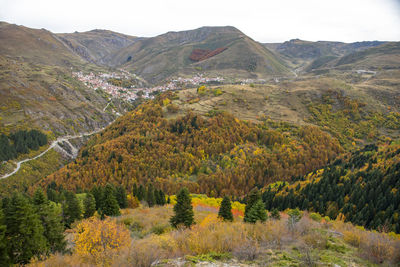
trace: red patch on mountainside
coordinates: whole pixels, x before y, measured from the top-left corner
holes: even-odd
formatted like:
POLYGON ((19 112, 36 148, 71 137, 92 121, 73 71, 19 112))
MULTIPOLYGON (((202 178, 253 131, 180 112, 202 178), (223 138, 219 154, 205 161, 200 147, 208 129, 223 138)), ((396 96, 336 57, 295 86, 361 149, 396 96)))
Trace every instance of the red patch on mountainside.
POLYGON ((224 47, 222 47, 214 50, 198 49, 194 49, 189 57, 192 61, 197 61, 195 62, 201 61, 214 56, 226 50, 228 48, 224 47))

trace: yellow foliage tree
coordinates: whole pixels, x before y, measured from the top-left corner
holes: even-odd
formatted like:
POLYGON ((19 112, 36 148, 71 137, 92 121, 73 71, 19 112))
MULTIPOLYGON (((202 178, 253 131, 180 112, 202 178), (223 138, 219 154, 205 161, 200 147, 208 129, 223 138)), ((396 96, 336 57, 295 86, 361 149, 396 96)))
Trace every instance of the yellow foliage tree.
POLYGON ((83 221, 77 225, 76 229, 75 244, 76 242, 75 252, 80 255, 97 264, 102 263, 107 265, 120 250, 130 244, 131 240, 129 230, 122 225, 117 224, 114 220, 108 218, 102 221, 97 218, 93 217, 83 221))

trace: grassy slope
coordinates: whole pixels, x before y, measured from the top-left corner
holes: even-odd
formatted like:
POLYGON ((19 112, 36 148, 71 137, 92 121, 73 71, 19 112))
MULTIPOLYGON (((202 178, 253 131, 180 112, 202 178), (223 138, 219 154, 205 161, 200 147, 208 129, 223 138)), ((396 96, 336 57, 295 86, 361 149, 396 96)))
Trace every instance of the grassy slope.
MULTIPOLYGON (((242 218, 235 216, 235 221, 231 223, 220 222, 216 217, 216 210, 194 204, 194 212, 196 225, 189 229, 172 229, 169 224, 169 219, 173 213, 171 205, 151 208, 142 207, 132 210, 123 210, 122 215, 112 220, 127 227, 134 241, 127 246, 115 251, 108 251, 102 255, 100 262, 105 262, 117 266, 149 266, 157 260, 156 266, 170 267, 175 266, 224 266, 228 265, 241 266, 332 266, 336 264, 340 266, 396 266, 396 255, 400 241, 397 237, 365 231, 340 221, 320 220, 313 220, 307 213, 303 213, 303 218, 290 230, 288 226, 288 216, 283 212, 279 220, 270 219, 264 224, 246 224, 242 222, 242 218)), ((32 264, 32 266, 53 266, 90 264, 95 262, 99 263, 99 259, 89 254, 85 258, 74 251, 71 255, 54 255, 45 261, 32 264)), ((76 234, 76 229, 72 229, 70 236, 76 234)))
POLYGON ((215 74, 222 72, 227 75, 233 76, 237 73, 245 77, 253 76, 280 75, 286 75, 289 71, 284 65, 282 61, 271 52, 236 29, 232 27, 204 27, 192 31, 178 32, 171 32, 152 38, 139 41, 128 47, 110 56, 109 60, 112 65, 122 65, 149 80, 153 82, 157 82, 174 74, 183 73, 197 73, 196 67, 200 67, 203 71, 215 74), (215 49, 221 47, 229 47, 226 51, 206 60, 197 63, 191 62, 188 58, 192 50, 196 48, 207 49, 215 49), (130 55, 133 59, 126 61, 130 55))
POLYGON ((102 68, 88 64, 72 52, 51 33, 45 30, 38 30, 5 23, 0 23, 0 30, 0 79, 0 118, 1 132, 6 132, 20 128, 29 128, 34 127, 50 131, 57 135, 97 128, 113 119, 113 115, 103 112, 103 108, 108 103, 105 96, 90 89, 71 77, 71 71, 83 70, 90 71, 98 71, 102 68))
MULTIPOLYGON (((188 89, 178 92, 179 98, 173 102, 181 108, 181 113, 191 110, 204 115, 213 110, 221 110, 226 111, 241 119, 257 122, 269 119, 288 122, 298 125, 312 124, 322 126, 326 130, 336 135, 346 135, 345 130, 350 127, 359 132, 363 127, 365 131, 373 131, 375 134, 373 139, 383 134, 394 138, 398 137, 399 120, 392 120, 397 126, 391 126, 387 124, 391 117, 390 113, 394 112, 397 117, 400 110, 398 98, 397 86, 400 81, 398 72, 383 72, 373 77, 353 74, 317 78, 312 77, 266 85, 226 85, 212 88, 203 96, 198 94, 195 89, 188 89), (349 113, 349 101, 357 102, 360 117, 354 117, 354 114, 349 113), (223 93, 217 96, 213 94, 213 88, 220 88, 223 93), (314 107, 325 108, 330 112, 322 115, 323 111, 316 111, 314 107), (343 99, 335 94, 344 95, 343 99), (347 120, 348 124, 341 126, 347 120)), ((367 136, 360 137, 352 136, 352 141, 342 141, 351 143, 355 138, 366 140, 367 136)))

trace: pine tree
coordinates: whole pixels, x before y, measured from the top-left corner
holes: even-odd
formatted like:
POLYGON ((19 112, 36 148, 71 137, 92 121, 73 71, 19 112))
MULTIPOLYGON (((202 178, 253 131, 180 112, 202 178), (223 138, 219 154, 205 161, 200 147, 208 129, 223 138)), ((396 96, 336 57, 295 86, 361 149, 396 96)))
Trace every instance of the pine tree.
POLYGON ((258 221, 265 222, 267 219, 267 215, 264 204, 260 198, 256 203, 253 204, 251 208, 247 215, 247 220, 244 222, 255 223, 258 221))
POLYGON ((115 197, 115 191, 114 187, 110 184, 107 184, 105 188, 104 189, 104 196, 102 201, 101 214, 101 215, 103 219, 105 215, 108 216, 116 216, 120 215, 120 212, 118 203, 115 197))
POLYGON ((232 211, 231 202, 228 196, 224 196, 223 200, 222 200, 220 208, 218 213, 218 217, 222 218, 225 221, 233 221, 233 216, 232 211))
POLYGON ((149 184, 147 191, 146 198, 146 202, 147 202, 149 207, 153 207, 156 203, 155 198, 154 188, 152 184, 149 184))
POLYGON ((137 197, 139 201, 145 200, 146 194, 147 196, 146 191, 143 185, 140 185, 138 191, 137 197))
POLYGON ((44 235, 47 241, 47 244, 49 248, 51 253, 60 252, 64 252, 66 245, 64 234, 64 226, 62 222, 62 218, 60 214, 56 211, 55 206, 52 205, 47 199, 40 187, 34 192, 33 202, 35 206, 37 214, 39 215, 41 221, 44 228, 44 235))
POLYGON ((171 202, 170 196, 168 196, 167 200, 167 204, 170 204, 171 202))
POLYGON ((46 246, 46 240, 43 234, 44 230, 38 215, 33 207, 26 198, 19 194, 15 194, 6 206, 5 213, 6 235, 8 240, 9 256, 12 263, 17 264, 27 264, 33 256, 39 256, 45 253, 49 250, 46 246))
POLYGON ((175 215, 170 219, 171 225, 176 228, 180 225, 184 224, 183 225, 190 228, 194 223, 194 215, 193 208, 191 202, 191 198, 189 192, 187 188, 182 188, 179 192, 177 196, 177 202, 174 207, 174 211, 175 215))
POLYGON ((255 188, 251 190, 247 197, 247 203, 245 207, 244 220, 246 223, 248 220, 248 214, 251 209, 255 203, 257 203, 260 199, 262 202, 261 196, 257 188, 255 188))
POLYGON ((87 193, 83 203, 84 207, 84 218, 88 218, 93 216, 95 214, 96 210, 96 202, 94 197, 91 193, 87 193))
POLYGON ((138 197, 138 190, 137 183, 134 183, 132 191, 133 196, 138 197))
POLYGON ((0 207, 0 264, 1 262, 4 266, 8 266, 9 264, 9 260, 7 247, 8 241, 6 237, 6 229, 5 220, 3 212, 3 211, 0 207))
POLYGON ((81 212, 81 207, 78 200, 76 196, 73 192, 66 191, 64 194, 65 196, 65 200, 63 203, 63 216, 66 227, 70 227, 73 222, 80 219, 82 211, 81 212))
POLYGON ((160 189, 159 192, 160 204, 158 205, 164 206, 166 203, 166 197, 164 192, 160 189))
POLYGON ((91 190, 91 194, 94 196, 96 205, 96 210, 100 210, 101 206, 102 208, 102 203, 104 196, 104 188, 99 186, 93 186, 91 190))
POLYGON ((128 202, 126 192, 124 187, 120 185, 116 189, 116 198, 120 208, 123 209, 127 208, 128 202))

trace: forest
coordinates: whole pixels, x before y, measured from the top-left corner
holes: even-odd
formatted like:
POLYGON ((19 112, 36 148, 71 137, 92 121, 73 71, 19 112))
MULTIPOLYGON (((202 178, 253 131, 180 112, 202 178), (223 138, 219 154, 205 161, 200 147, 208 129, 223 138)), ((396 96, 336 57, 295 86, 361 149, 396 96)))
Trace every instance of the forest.
POLYGON ((320 168, 338 156, 343 150, 337 139, 313 126, 297 126, 285 123, 270 123, 256 124, 238 119, 227 113, 220 112, 204 117, 190 112, 184 116, 168 120, 165 116, 168 111, 165 105, 168 94, 159 96, 156 100, 144 103, 133 111, 120 118, 103 132, 92 139, 81 151, 78 159, 41 181, 39 186, 47 186, 52 180, 70 190, 85 189, 91 188, 94 184, 103 185, 110 183, 122 184, 126 189, 132 188, 133 184, 146 185, 150 182, 168 194, 175 194, 183 185, 194 193, 204 193, 212 197, 228 195, 234 198, 243 196, 256 186, 260 187, 276 181, 290 181, 295 177, 303 175, 320 168))
POLYGON ((47 144, 47 136, 41 132, 33 129, 28 131, 26 130, 20 130, 7 136, 4 134, 0 134, 0 161, 6 161, 18 157, 18 155, 27 153, 31 150, 37 150, 43 145, 47 144))
POLYGON ((383 231, 394 231, 400 234, 400 145, 397 141, 390 144, 382 144, 378 146, 374 144, 367 145, 363 148, 356 151, 311 174, 301 177, 295 183, 282 183, 269 185, 263 193, 263 198, 266 208, 284 210, 288 208, 298 208, 316 212, 334 219, 339 218, 370 229, 375 229, 383 231))

